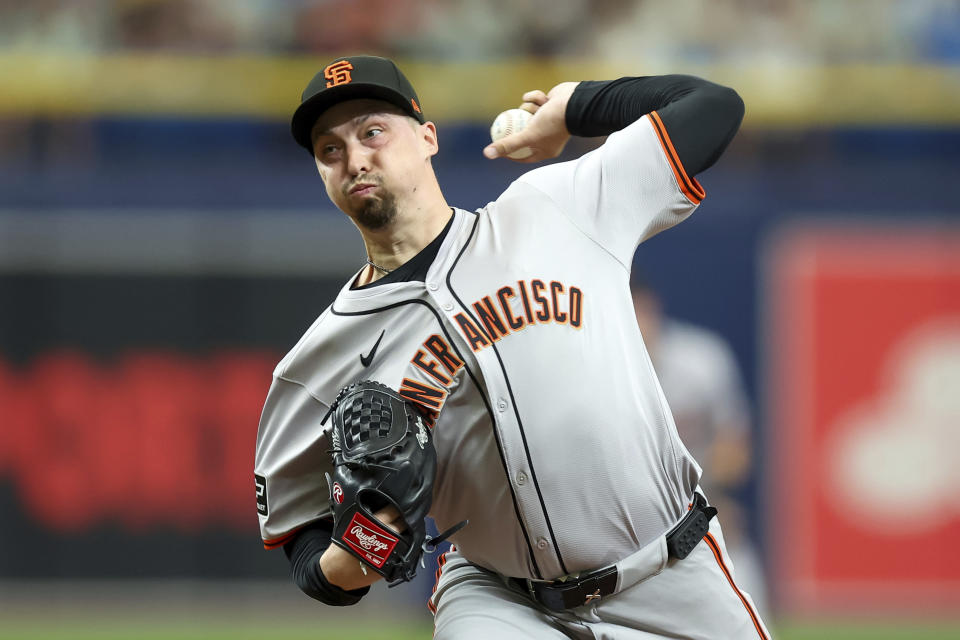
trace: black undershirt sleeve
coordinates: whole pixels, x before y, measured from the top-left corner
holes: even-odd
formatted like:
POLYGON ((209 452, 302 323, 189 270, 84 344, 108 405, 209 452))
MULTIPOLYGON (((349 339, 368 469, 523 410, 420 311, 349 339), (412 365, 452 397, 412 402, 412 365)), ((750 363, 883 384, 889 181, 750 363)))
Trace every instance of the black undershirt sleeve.
POLYGON ((359 589, 348 591, 331 584, 324 577, 319 564, 320 557, 330 544, 333 527, 331 522, 320 520, 305 527, 290 541, 282 546, 291 564, 291 571, 294 582, 307 595, 328 605, 346 606, 355 604, 370 591, 370 586, 359 589))
POLYGON ((687 74, 641 77, 627 77, 609 81, 584 81, 577 86, 568 103, 565 115, 567 127, 571 134, 579 136, 603 136, 622 129, 646 114, 655 111, 659 114, 687 174, 692 177, 713 165, 737 132, 744 114, 744 103, 734 90, 687 74))

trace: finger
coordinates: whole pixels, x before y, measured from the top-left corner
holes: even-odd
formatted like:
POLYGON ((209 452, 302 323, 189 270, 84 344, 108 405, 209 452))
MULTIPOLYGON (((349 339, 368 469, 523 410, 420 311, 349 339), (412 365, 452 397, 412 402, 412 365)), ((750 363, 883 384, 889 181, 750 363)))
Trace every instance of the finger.
POLYGON ((525 130, 504 137, 492 143, 485 148, 483 152, 485 157, 492 159, 502 157, 506 157, 515 152, 526 147, 531 146, 532 138, 526 130, 525 130))
POLYGON ((399 510, 392 505, 388 505, 376 511, 374 515, 378 518, 388 522, 399 518, 400 514, 399 510))
POLYGON ((375 512, 375 517, 383 523, 398 531, 402 531, 406 529, 405 523, 399 511, 393 505, 389 505, 375 512))
POLYGON ((522 98, 524 102, 531 102, 541 106, 548 101, 547 94, 540 90, 532 90, 523 94, 522 98))
MULTIPOLYGON (((484 148, 483 153, 486 158, 491 159, 495 159, 508 156, 516 150, 505 151, 500 143, 494 143, 484 148)), ((515 158, 508 158, 514 162, 528 163, 538 162, 543 159, 542 154, 535 149, 532 155, 521 159, 515 158)))
POLYGON ((484 154, 487 158, 492 159, 505 157, 526 145, 518 145, 512 140, 517 134, 505 137, 487 146, 484 150, 484 154))
POLYGON ((502 156, 501 148, 500 148, 497 143, 492 143, 483 149, 483 154, 486 158, 491 159, 495 159, 502 156))
POLYGON ((528 112, 534 114, 539 110, 540 106, 534 103, 530 102, 526 102, 521 104, 519 108, 528 112))

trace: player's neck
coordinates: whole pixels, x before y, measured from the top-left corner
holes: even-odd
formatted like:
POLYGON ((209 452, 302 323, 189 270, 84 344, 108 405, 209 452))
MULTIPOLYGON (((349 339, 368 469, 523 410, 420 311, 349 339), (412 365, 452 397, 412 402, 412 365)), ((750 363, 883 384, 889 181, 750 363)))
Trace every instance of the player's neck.
POLYGON ((381 230, 374 231, 360 228, 367 254, 367 259, 378 267, 369 269, 367 282, 375 281, 412 259, 440 234, 452 215, 452 210, 440 194, 439 197, 428 202, 422 200, 418 203, 401 209, 393 223, 381 230))

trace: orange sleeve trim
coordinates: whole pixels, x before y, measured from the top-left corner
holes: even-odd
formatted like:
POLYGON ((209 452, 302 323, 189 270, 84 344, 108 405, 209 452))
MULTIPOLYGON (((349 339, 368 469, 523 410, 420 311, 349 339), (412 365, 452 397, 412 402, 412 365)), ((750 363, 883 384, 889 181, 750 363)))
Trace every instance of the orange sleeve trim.
POLYGON ((745 607, 758 633, 761 640, 770 640, 769 636, 767 635, 758 615, 739 589, 736 585, 731 574, 723 560, 719 545, 714 537, 708 532, 704 538, 714 555, 722 571, 726 577, 730 585, 745 607))
POLYGON ((262 540, 264 548, 268 550, 280 547, 294 537, 294 535, 303 527, 297 527, 297 528, 282 536, 275 538, 262 540))
POLYGON ((668 134, 665 126, 657 112, 653 111, 647 115, 659 139, 673 171, 678 185, 684 195, 694 204, 699 204, 705 196, 705 191, 696 179, 689 176, 684 168, 668 134))

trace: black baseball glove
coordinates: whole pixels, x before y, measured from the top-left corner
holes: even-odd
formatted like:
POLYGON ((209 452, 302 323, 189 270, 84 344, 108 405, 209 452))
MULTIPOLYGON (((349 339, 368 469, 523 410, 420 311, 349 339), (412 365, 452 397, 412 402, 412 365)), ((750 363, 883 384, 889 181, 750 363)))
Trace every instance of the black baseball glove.
POLYGON ((357 557, 392 583, 412 580, 427 540, 424 518, 430 509, 437 464, 431 433, 414 406, 388 387, 375 381, 362 381, 342 389, 324 420, 332 414, 333 478, 327 475, 334 520, 333 542, 357 557), (375 517, 374 512, 391 505, 399 511, 406 528, 402 531, 395 530, 375 517))

